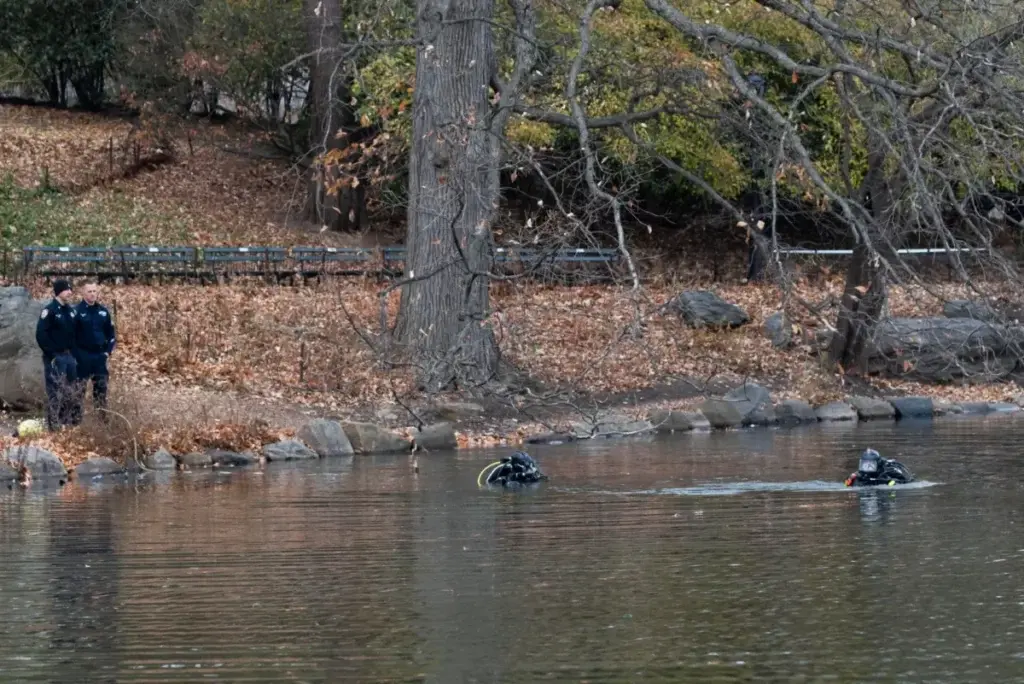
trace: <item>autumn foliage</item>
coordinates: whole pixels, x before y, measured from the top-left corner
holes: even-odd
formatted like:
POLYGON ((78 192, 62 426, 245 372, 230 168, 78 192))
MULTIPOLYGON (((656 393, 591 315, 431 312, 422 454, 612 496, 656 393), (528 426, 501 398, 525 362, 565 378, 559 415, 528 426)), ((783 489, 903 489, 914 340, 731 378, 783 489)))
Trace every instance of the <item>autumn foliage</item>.
MULTIPOLYGON (((376 420, 380 408, 415 400, 409 370, 381 364, 380 296, 387 283, 372 277, 348 277, 295 285, 242 279, 216 285, 175 282, 107 286, 103 297, 115 314, 120 339, 112 363, 112 406, 122 417, 41 440, 75 459, 93 452, 126 455, 163 446, 182 452, 209 447, 251 449, 286 434, 310 416, 330 415, 376 420)), ((636 391, 687 379, 695 391, 658 400, 658 406, 690 405, 711 386, 755 379, 771 387, 775 395, 824 402, 851 393, 848 381, 820 358, 816 337, 834 317, 843 279, 826 270, 810 269, 798 276, 787 300, 774 286, 742 284, 743 251, 726 254, 716 283, 703 251, 668 260, 641 249, 636 254, 650 280, 640 293, 612 285, 568 287, 521 281, 492 284, 490 318, 505 360, 546 386, 584 396, 604 396, 620 405, 636 391), (750 313, 751 323, 734 331, 691 330, 667 305, 682 289, 711 289, 750 313), (773 348, 762 327, 766 318, 785 305, 797 343, 787 351, 773 348), (823 315, 817 319, 796 301, 815 303, 823 315)), ((20 187, 33 187, 45 166, 68 210, 96 217, 95 230, 128 225, 138 244, 345 244, 392 241, 386 236, 333 234, 293 221, 290 168, 286 163, 230 150, 262 150, 260 137, 209 130, 178 132, 173 162, 130 177, 109 178, 109 150, 134 134, 130 124, 81 114, 0 107, 0 174, 9 174, 20 187)), ((941 297, 926 296, 912 287, 894 287, 889 301, 893 315, 936 315, 941 297)), ((460 437, 466 445, 511 440, 541 428, 533 423, 499 429, 483 426, 460 437)), ((1000 386, 966 388, 952 385, 925 390, 934 397, 1005 399, 1008 389, 1000 386)), ((922 392, 914 383, 876 378, 866 380, 883 392, 922 392)), ((41 224, 36 235, 9 236, 11 243, 56 240, 41 224)), ((968 295, 960 286, 938 283, 929 286, 945 297, 968 295)), ((386 319, 393 324, 398 305, 397 291, 385 301, 386 319)), ((40 299, 50 292, 44 280, 26 283, 40 299)), ((414 420, 401 409, 391 426, 402 430, 414 420)), ((71 231, 58 244, 84 244, 84 236, 71 231)))

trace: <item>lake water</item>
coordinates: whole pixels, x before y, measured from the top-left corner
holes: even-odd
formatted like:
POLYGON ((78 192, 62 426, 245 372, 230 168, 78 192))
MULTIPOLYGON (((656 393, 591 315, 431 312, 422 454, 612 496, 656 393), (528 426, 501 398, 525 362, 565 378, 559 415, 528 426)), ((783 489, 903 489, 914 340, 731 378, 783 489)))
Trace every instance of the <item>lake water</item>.
POLYGON ((416 475, 407 456, 270 465, 261 471, 150 475, 137 483, 79 483, 61 490, 0 491, 0 682, 800 682, 804 681, 995 682, 1024 681, 1023 419, 995 418, 724 433, 536 448, 533 452, 552 481, 536 491, 514 494, 478 491, 474 479, 495 451, 420 456, 416 475), (925 486, 857 492, 838 486, 867 445, 908 464, 925 486))

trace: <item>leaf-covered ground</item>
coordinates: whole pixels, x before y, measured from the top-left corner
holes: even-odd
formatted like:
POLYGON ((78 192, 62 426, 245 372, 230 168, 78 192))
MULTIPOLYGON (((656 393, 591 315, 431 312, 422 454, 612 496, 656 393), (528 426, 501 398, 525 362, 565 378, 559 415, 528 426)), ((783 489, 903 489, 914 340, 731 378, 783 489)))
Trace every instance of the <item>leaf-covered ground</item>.
MULTIPOLYGON (((311 414, 376 418, 380 409, 394 410, 396 397, 409 402, 409 377, 382 370, 371 347, 378 337, 381 282, 350 277, 315 286, 272 286, 254 281, 212 286, 181 284, 112 286, 104 294, 119 323, 119 347, 112 360, 114 406, 135 429, 120 436, 115 427, 85 428, 42 440, 73 461, 93 452, 167 446, 181 451, 206 446, 249 447, 287 432, 311 414)), ((44 109, 0 107, 0 177, 8 175, 7 196, 0 194, 0 218, 13 221, 0 228, 8 246, 39 240, 89 244, 125 239, 151 244, 347 244, 357 238, 324 233, 295 221, 295 170, 283 162, 225 151, 256 148, 257 140, 209 129, 194 132, 191 153, 186 138, 178 138, 178 160, 126 179, 108 180, 110 144, 127 138, 131 128, 126 122, 44 109), (44 166, 56 193, 37 186, 44 166)), ((780 292, 771 286, 740 284, 737 272, 723 284, 709 282, 706 264, 662 267, 665 276, 636 296, 627 287, 595 286, 573 288, 504 284, 493 286, 494 323, 506 359, 546 385, 623 399, 635 391, 687 380, 696 388, 754 379, 769 384, 777 397, 798 397, 820 403, 850 393, 842 378, 809 351, 818 322, 805 313, 795 318, 803 342, 787 352, 773 349, 763 330, 764 319, 780 308, 780 292), (694 331, 661 307, 684 288, 709 288, 750 312, 751 324, 730 332, 694 331)), ((1001 401, 1014 393, 1012 386, 922 387, 905 381, 873 380, 879 390, 1001 401)), ((827 319, 835 319, 828 301, 838 302, 842 280, 834 275, 801 280, 795 295, 821 306, 827 319)), ((893 290, 893 314, 918 315, 938 313, 938 299, 913 289, 893 290)), ((492 443, 541 428, 522 417, 461 437, 473 443, 492 443)), ((686 393, 665 392, 646 406, 685 406, 696 401, 697 390, 686 393)), ((413 422, 401 409, 390 423, 398 429, 413 422)), ((45 282, 31 282, 35 295, 49 296, 45 282)), ((397 292, 387 302, 389 318, 397 312, 397 292)), ((956 287, 939 284, 946 297, 957 294, 956 287)))
POLYGON ((347 245, 354 238, 321 231, 302 223, 297 169, 279 157, 259 133, 233 133, 223 127, 203 122, 171 131, 175 153, 174 160, 123 178, 121 172, 135 161, 137 142, 139 157, 157 154, 159 145, 127 120, 35 107, 0 105, 0 187, 11 182, 22 189, 38 191, 47 183, 56 190, 37 199, 22 192, 23 213, 33 213, 39 219, 17 235, 3 234, 9 244, 107 244, 122 241, 140 244, 271 245, 347 245))
MULTIPOLYGON (((105 299, 116 312, 120 343, 111 363, 114 393, 121 397, 120 411, 132 413, 131 422, 148 425, 146 446, 168 445, 182 450, 215 445, 247 447, 267 435, 283 434, 314 414, 375 419, 380 410, 395 409, 395 397, 415 405, 404 371, 382 371, 371 348, 378 335, 380 283, 343 280, 316 287, 267 286, 255 283, 201 287, 184 285, 110 287, 105 299)), ((494 293, 499 335, 506 358, 547 386, 627 399, 632 391, 661 386, 682 379, 721 386, 752 378, 772 386, 776 398, 797 397, 818 403, 837 399, 854 391, 812 353, 809 341, 785 352, 773 348, 762 330, 764 319, 778 308, 778 294, 772 287, 735 285, 714 288, 720 295, 743 306, 752 316, 751 324, 730 332, 697 331, 685 326, 676 314, 658 310, 679 291, 671 285, 648 289, 640 302, 626 289, 593 286, 573 289, 530 286, 494 293), (644 322, 642 336, 627 334, 636 315, 644 322)), ((873 379, 878 392, 921 393, 952 399, 1006 400, 1017 393, 1011 385, 923 387, 908 381, 873 379)), ((520 415, 520 424, 506 422, 465 438, 485 445, 543 429, 520 415)), ((892 309, 899 314, 934 314, 914 292, 895 291, 892 309)), ((671 392, 635 408, 643 413, 654 407, 686 407, 700 400, 695 391, 675 396, 671 392)), ((101 442, 73 435, 62 440, 61 449, 82 454, 100 449, 101 442)), ((821 299, 829 293, 838 295, 840 284, 836 280, 801 293, 821 299)), ((816 321, 797 319, 805 339, 812 339, 816 321)), ((415 421, 402 410, 391 426, 402 429, 415 421)), ((389 319, 396 313, 397 297, 388 301, 389 319)), ((45 285, 35 284, 33 290, 44 297, 45 285)))

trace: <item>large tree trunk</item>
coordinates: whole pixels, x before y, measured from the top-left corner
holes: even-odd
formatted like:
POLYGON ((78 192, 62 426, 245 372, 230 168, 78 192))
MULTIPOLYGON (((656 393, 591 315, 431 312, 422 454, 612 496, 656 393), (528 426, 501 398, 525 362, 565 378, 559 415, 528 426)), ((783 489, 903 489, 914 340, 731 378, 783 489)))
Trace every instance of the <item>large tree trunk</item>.
POLYGON ((488 323, 488 277, 491 249, 491 225, 498 207, 500 149, 489 111, 489 85, 494 69, 492 29, 493 0, 418 0, 418 33, 426 39, 418 52, 410 166, 406 276, 413 281, 403 286, 396 336, 418 363, 422 388, 428 391, 485 384, 497 372, 499 355, 494 333, 488 323))
POLYGON ((353 116, 348 103, 350 89, 346 70, 339 60, 337 50, 343 41, 343 24, 341 0, 303 0, 303 7, 307 50, 316 53, 311 62, 309 95, 310 119, 310 150, 314 163, 311 168, 306 205, 307 219, 336 230, 340 220, 337 192, 328 192, 329 187, 336 186, 336 170, 324 168, 318 161, 326 152, 339 146, 337 132, 351 124, 353 116))
POLYGON ((847 274, 843 297, 830 352, 832 361, 839 364, 846 372, 863 370, 864 353, 874 326, 879 320, 885 307, 887 292, 885 278, 870 250, 862 243, 855 247, 847 274))
POLYGON ((882 317, 887 302, 887 279, 879 257, 883 255, 890 261, 897 256, 888 248, 884 236, 888 231, 882 227, 893 220, 891 213, 893 204, 892 189, 887 181, 884 169, 886 154, 883 142, 876 134, 869 134, 868 171, 861 185, 858 199, 867 203, 872 219, 868 225, 867 236, 863 236, 859 244, 855 247, 847 273, 843 296, 830 351, 830 358, 847 372, 865 371, 865 351, 875 326, 882 317))

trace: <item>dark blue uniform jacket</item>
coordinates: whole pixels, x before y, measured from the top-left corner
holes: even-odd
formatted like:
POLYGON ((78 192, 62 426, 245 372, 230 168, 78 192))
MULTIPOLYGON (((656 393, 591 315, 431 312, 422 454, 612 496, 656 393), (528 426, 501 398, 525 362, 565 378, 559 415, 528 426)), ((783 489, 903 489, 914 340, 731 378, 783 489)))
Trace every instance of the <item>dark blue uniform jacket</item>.
POLYGON ((90 306, 83 300, 75 307, 76 319, 76 355, 80 367, 79 371, 81 375, 97 374, 101 375, 106 373, 106 355, 111 354, 116 346, 115 328, 109 312, 106 307, 98 303, 90 306))
POLYGON ((74 352, 76 344, 76 327, 77 313, 72 307, 62 304, 55 299, 44 307, 37 322, 36 339, 47 361, 59 354, 67 352, 74 352))

